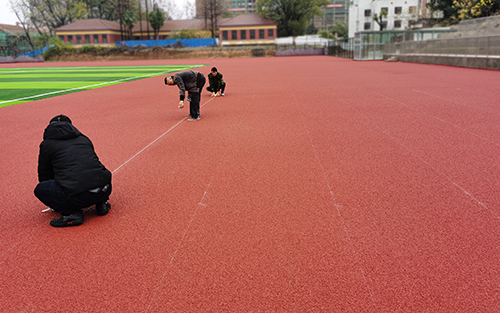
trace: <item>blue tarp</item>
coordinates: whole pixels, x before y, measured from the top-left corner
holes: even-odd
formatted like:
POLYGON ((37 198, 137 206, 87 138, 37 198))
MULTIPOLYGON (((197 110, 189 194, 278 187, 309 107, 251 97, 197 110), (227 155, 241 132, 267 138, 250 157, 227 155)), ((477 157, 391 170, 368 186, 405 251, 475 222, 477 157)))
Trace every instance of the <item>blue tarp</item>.
POLYGON ((48 45, 43 48, 38 50, 30 51, 21 53, 18 55, 24 55, 32 57, 43 54, 50 46, 48 45))
POLYGON ((178 43, 185 47, 204 47, 217 46, 217 38, 204 38, 202 39, 175 39, 153 40, 139 40, 117 41, 116 44, 117 46, 124 45, 131 47, 140 46, 144 46, 149 47, 158 46, 162 47, 167 45, 172 46, 178 43))

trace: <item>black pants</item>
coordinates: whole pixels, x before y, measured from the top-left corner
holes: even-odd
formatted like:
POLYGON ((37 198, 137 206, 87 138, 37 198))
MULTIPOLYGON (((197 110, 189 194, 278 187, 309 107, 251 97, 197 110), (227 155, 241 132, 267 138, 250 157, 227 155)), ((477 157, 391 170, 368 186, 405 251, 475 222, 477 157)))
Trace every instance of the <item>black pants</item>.
POLYGON ((43 203, 57 212, 65 216, 78 212, 82 209, 94 205, 103 204, 108 200, 111 193, 111 183, 108 188, 100 188, 100 191, 95 193, 89 192, 85 192, 72 196, 68 196, 62 187, 53 180, 47 180, 39 183, 34 190, 35 196, 43 203))
POLYGON ((224 84, 221 84, 219 89, 213 88, 215 87, 209 86, 205 89, 210 92, 218 92, 220 89, 221 93, 224 93, 226 85, 226 83, 222 83, 224 84))
POLYGON ((190 114, 192 118, 198 118, 200 115, 200 111, 201 91, 202 91, 205 84, 206 80, 204 75, 200 73, 199 82, 198 86, 200 92, 196 93, 190 93, 191 98, 190 105, 190 114))

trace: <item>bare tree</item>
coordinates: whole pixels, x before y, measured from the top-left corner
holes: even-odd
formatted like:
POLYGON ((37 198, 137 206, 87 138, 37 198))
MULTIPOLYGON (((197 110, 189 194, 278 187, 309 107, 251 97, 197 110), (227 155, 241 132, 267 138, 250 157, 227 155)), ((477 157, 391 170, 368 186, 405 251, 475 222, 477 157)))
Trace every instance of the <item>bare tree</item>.
POLYGON ((205 21, 205 29, 210 30, 212 37, 216 37, 217 24, 221 17, 224 12, 223 0, 202 0, 197 3, 201 6, 199 11, 205 21))

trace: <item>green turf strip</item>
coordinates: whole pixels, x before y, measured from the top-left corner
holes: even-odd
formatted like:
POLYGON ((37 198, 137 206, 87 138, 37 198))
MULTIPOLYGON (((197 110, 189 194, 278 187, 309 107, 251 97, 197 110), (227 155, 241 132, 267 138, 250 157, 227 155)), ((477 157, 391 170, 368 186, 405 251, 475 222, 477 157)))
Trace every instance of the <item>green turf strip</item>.
POLYGON ((205 66, 203 63, 202 65, 180 65, 158 66, 128 66, 106 67, 87 67, 23 68, 0 68, 0 107, 10 106, 11 105, 85 90, 98 88, 115 84, 132 81, 155 76, 166 75, 169 73, 205 66))
MULTIPOLYGON (((70 77, 72 76, 66 77, 56 76, 54 77, 43 77, 43 82, 66 82, 64 81, 81 82, 85 81, 88 82, 103 82, 103 77, 70 77)), ((35 77, 24 77, 4 78, 0 77, 0 83, 13 83, 28 82, 39 83, 41 78, 35 77)), ((119 80, 124 78, 124 76, 106 76, 106 80, 114 81, 119 80)))

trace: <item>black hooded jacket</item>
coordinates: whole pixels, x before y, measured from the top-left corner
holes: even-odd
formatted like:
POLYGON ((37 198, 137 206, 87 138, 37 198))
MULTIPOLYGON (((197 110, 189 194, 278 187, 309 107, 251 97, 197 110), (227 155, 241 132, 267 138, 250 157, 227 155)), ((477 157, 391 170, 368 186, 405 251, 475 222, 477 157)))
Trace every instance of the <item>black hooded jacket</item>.
POLYGON ((99 160, 94 150, 92 142, 76 128, 71 124, 67 122, 51 122, 44 131, 43 140, 40 146, 40 150, 38 166, 38 178, 40 182, 53 179, 63 188, 69 196, 81 193, 111 183, 111 172, 106 169, 99 160))

